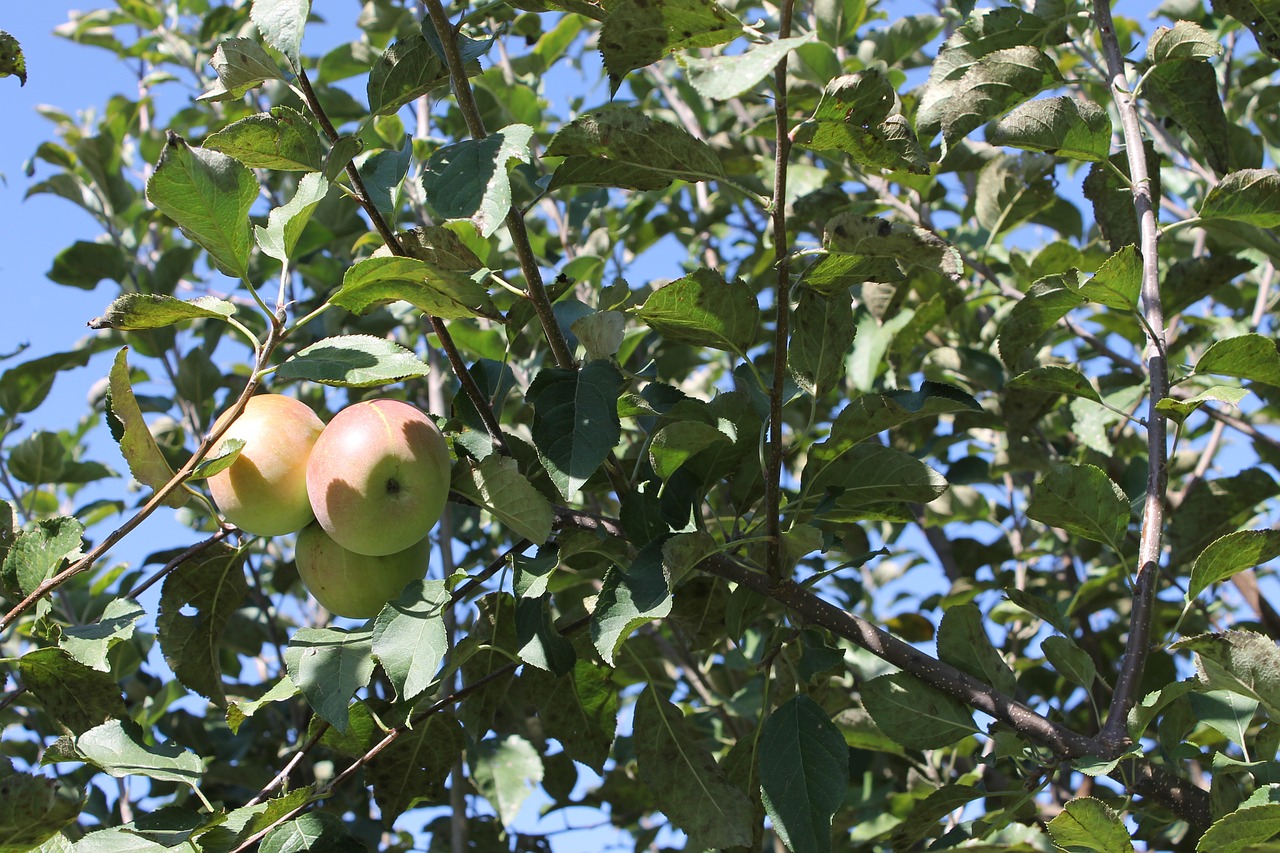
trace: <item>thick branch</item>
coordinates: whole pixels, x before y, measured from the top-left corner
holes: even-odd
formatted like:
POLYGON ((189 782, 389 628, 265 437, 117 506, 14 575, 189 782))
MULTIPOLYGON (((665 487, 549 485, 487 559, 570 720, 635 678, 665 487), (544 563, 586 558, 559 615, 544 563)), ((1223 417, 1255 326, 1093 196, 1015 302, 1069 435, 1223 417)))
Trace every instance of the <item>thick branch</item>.
MULTIPOLYGON (((784 452, 783 439, 783 407, 787 369, 790 309, 790 265, 786 210, 787 175, 791 142, 788 130, 787 61, 785 56, 774 68, 775 102, 775 172, 771 211, 776 274, 775 297, 775 328, 773 378, 770 396, 769 451, 765 476, 766 528, 768 536, 766 567, 771 577, 781 580, 783 569, 781 527, 781 482, 784 452)), ((787 38, 790 33, 794 0, 783 0, 781 11, 779 38, 787 38)))
POLYGON ((1094 17, 1105 53, 1106 71, 1121 122, 1140 233, 1140 249, 1143 261, 1141 295, 1148 336, 1146 357, 1149 386, 1147 425, 1148 473, 1141 523, 1137 571, 1134 577, 1130 629, 1106 722, 1098 738, 1116 756, 1127 745, 1126 717, 1139 689, 1149 649, 1159 562, 1161 557, 1167 470, 1166 422, 1157 405, 1169 392, 1164 336, 1165 323, 1159 288, 1158 261, 1158 229, 1140 122, 1111 16, 1110 0, 1094 0, 1094 17))

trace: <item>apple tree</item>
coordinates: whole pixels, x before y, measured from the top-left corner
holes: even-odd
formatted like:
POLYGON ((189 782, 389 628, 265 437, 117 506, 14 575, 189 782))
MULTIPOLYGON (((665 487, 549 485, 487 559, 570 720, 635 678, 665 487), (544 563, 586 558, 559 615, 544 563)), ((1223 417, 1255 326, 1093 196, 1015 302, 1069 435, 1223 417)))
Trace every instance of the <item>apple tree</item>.
MULTIPOLYGON (((1273 604, 1280 353, 1276 347, 1280 5, 1273 0, 1176 0, 1114 17, 1108 0, 964 0, 928 9, 885 0, 494 0, 490 3, 120 0, 70 17, 58 34, 136 68, 138 86, 79 118, 47 108, 55 136, 33 152, 25 190, 80 206, 101 228, 50 260, 47 298, 77 287, 103 297, 86 339, 0 363, 0 659, 0 851, 564 850, 624 846, 702 850, 1262 850, 1280 830, 1280 615, 1273 604), (389 397, 430 413, 450 444, 449 505, 431 537, 431 567, 368 620, 337 618, 309 597, 294 560, 296 537, 246 534, 217 513, 207 481, 248 451, 220 434, 255 393, 297 398, 325 421, 358 402, 389 397), (44 402, 62 372, 102 377, 84 417, 53 425, 44 402), (156 551, 141 523, 159 516, 185 526, 187 546, 156 551)), ((27 77, 21 44, 0 37, 0 76, 27 77)))

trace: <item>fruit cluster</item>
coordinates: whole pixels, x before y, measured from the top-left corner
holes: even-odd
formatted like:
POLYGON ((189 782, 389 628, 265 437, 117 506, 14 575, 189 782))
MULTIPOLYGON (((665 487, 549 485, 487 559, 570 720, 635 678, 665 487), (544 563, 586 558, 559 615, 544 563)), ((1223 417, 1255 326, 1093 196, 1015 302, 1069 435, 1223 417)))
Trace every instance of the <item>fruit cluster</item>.
MULTIPOLYGON (((342 410, 326 426, 310 407, 295 398, 267 393, 250 398, 242 414, 229 427, 223 438, 245 441, 236 462, 208 479, 214 501, 226 520, 249 534, 272 536, 297 532, 296 560, 302 581, 319 603, 337 616, 371 618, 410 581, 425 576, 429 558, 427 536, 442 514, 449 490, 450 459, 446 440, 428 416, 410 404, 388 399, 367 400, 342 410)), ((225 423, 225 413, 214 429, 225 423)))

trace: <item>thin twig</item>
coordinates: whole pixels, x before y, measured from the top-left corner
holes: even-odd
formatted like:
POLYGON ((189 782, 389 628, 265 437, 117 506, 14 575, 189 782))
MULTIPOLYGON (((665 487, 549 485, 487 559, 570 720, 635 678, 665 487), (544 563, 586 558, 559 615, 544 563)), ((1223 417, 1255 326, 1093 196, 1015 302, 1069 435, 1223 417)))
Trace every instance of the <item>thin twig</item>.
POLYGON ((1140 234, 1140 249, 1143 261, 1141 295, 1148 336, 1146 357, 1149 386, 1147 426, 1148 474, 1141 523, 1137 569, 1134 579, 1130 628, 1107 718, 1098 740, 1110 750, 1112 756, 1121 754, 1129 742, 1126 725, 1128 711, 1136 698, 1149 649, 1158 569, 1161 556, 1167 481, 1167 443, 1165 418, 1156 406, 1169 392, 1164 335, 1165 323, 1159 284, 1158 228, 1139 115, 1132 95, 1111 14, 1110 0, 1094 0, 1094 17, 1103 47, 1107 75, 1121 123, 1140 234))
MULTIPOLYGON (((790 257, 786 210, 786 194, 790 147, 787 80, 788 59, 784 57, 774 68, 775 110, 775 173, 771 209, 776 278, 775 291, 775 330, 772 386, 770 390, 769 445, 765 475, 765 505, 767 537, 766 567, 771 579, 782 580, 784 567, 781 528, 781 499, 784 450, 783 439, 783 407, 787 369, 790 309, 790 257)), ((794 0, 784 0, 780 10, 779 39, 790 35, 794 0)))

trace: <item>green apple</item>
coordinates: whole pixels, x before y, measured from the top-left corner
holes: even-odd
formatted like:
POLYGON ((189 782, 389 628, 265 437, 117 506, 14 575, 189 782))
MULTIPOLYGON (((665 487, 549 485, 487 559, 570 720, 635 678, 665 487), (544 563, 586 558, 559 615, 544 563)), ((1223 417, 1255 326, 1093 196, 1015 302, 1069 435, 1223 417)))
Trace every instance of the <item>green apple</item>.
POLYGON ((411 581, 424 577, 429 565, 430 545, 423 540, 400 552, 379 556, 358 554, 344 548, 332 539, 318 523, 312 523, 300 532, 296 540, 295 557, 300 577, 314 598, 332 614, 362 619, 374 617, 389 600, 396 598, 411 581))
MULTIPOLYGON (((309 456, 324 427, 323 421, 303 402, 285 395, 265 394, 250 398, 243 412, 229 427, 222 440, 237 438, 246 442, 239 456, 231 466, 209 478, 208 484, 217 507, 227 520, 247 533, 264 536, 282 535, 301 530, 314 518, 306 489, 306 469, 309 456)), ((215 424, 215 429, 226 423, 227 412, 215 424)))
POLYGON ((398 553, 423 539, 439 520, 447 499, 450 481, 450 461, 447 441, 429 417, 408 403, 378 398, 350 406, 338 413, 324 430, 313 449, 307 465, 307 490, 317 521, 340 546, 360 554, 375 556, 398 553))

